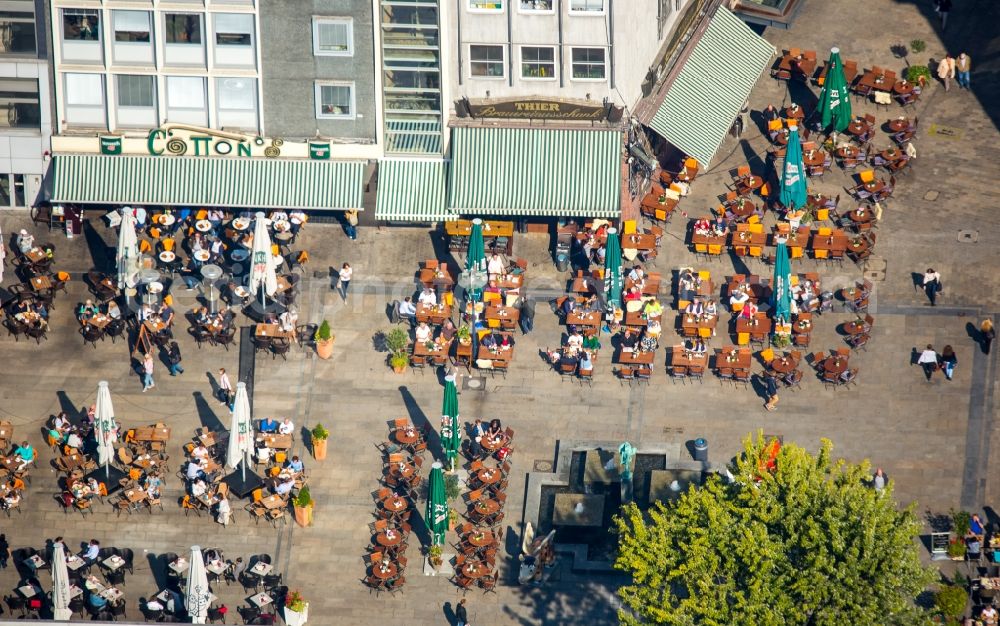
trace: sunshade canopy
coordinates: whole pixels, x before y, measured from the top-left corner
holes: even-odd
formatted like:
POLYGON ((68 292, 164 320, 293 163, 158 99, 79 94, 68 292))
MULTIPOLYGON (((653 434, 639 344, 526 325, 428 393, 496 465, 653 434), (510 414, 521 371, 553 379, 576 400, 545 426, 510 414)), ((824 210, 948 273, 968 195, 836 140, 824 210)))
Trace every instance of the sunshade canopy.
POLYGON ((445 200, 445 163, 442 159, 427 160, 405 159, 385 159, 379 163, 379 181, 376 205, 376 218, 383 220, 397 220, 418 222, 427 221, 452 220, 458 217, 447 210, 445 200))

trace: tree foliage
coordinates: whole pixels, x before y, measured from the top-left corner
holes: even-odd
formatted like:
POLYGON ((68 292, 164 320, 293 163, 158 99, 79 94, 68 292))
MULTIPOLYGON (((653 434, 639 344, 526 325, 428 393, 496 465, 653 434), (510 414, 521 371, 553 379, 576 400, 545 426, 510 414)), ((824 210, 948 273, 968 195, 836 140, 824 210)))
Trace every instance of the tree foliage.
POLYGON ((619 616, 623 624, 780 626, 785 625, 854 626, 922 623, 924 617, 914 603, 915 597, 936 579, 932 570, 921 565, 915 540, 921 526, 913 512, 915 504, 899 511, 892 497, 892 482, 880 493, 868 485, 870 465, 831 461, 832 442, 824 439, 816 456, 795 445, 782 446, 773 471, 766 470, 766 443, 761 435, 744 440, 744 452, 731 468, 736 480, 731 483, 716 475, 671 503, 658 503, 645 514, 631 503, 616 520, 621 541, 615 567, 629 573, 633 580, 619 591, 625 605, 619 616))

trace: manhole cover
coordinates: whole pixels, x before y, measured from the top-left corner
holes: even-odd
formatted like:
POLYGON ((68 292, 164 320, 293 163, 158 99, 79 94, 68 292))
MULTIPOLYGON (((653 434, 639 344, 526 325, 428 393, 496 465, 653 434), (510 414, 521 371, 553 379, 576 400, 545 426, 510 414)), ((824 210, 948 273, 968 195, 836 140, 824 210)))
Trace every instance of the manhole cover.
POLYGON ((922 198, 929 201, 935 201, 940 196, 940 192, 936 190, 929 190, 922 198))
POLYGON ((464 378, 462 388, 465 390, 469 390, 484 391, 486 387, 486 381, 485 377, 470 377, 468 378, 464 378))
POLYGON ((976 230, 958 230, 957 240, 962 243, 977 243, 978 241, 979 232, 976 230))
POLYGON ((549 461, 545 460, 535 460, 533 463, 533 471, 538 472, 551 472, 553 468, 553 464, 549 461))
POLYGON ((881 282, 885 280, 885 272, 878 270, 874 270, 872 271, 867 271, 864 273, 864 277, 873 282, 881 282))
POLYGON ((932 124, 929 129, 928 133, 929 135, 946 139, 957 140, 962 139, 964 132, 962 129, 934 124, 932 124))

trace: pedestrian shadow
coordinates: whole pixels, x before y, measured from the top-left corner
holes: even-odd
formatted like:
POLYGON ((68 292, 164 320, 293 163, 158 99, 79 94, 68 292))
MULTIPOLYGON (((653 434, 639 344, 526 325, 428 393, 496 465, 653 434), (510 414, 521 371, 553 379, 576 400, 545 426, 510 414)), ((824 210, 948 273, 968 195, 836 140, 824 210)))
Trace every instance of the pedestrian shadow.
POLYGON ((226 426, 218 416, 210 405, 208 401, 200 391, 195 391, 192 394, 201 424, 203 428, 209 431, 216 432, 226 430, 226 426))
POLYGON ((983 338, 978 327, 972 322, 967 322, 965 329, 970 339, 974 342, 978 343, 982 343, 983 338))
POLYGON ((911 278, 915 291, 920 291, 923 287, 923 273, 913 272, 911 274, 911 278))
POLYGON ((417 429, 423 432, 430 453, 435 459, 443 461, 444 457, 442 442, 436 428, 432 425, 407 387, 404 385, 398 388, 405 406, 407 410, 410 420, 417 429))
POLYGON ((452 606, 450 602, 445 602, 443 606, 443 612, 448 624, 453 624, 457 623, 457 617, 452 606))

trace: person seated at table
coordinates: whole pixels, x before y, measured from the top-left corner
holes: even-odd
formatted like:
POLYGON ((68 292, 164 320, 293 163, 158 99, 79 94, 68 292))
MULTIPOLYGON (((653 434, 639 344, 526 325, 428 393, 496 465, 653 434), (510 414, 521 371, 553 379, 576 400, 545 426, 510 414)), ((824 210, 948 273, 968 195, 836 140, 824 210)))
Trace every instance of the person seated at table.
POLYGON ((755 316, 758 311, 758 306, 752 301, 748 300, 745 304, 740 314, 744 319, 751 319, 755 316))
POLYGON ((736 289, 731 294, 729 300, 730 306, 733 311, 739 308, 745 308, 745 304, 750 300, 750 296, 744 289, 736 289))
POLYGON ((47 439, 50 445, 56 445, 60 444, 64 439, 67 434, 61 431, 53 425, 46 430, 47 439))
POLYGON ((710 231, 711 226, 708 220, 704 218, 700 218, 694 222, 693 229, 695 234, 700 235, 708 235, 710 231))
POLYGON ((503 436, 503 432, 501 420, 498 418, 491 419, 487 428, 486 435, 490 440, 495 440, 503 436))
POLYGON ((606 253, 606 245, 602 245, 598 247, 594 254, 594 262, 598 264, 603 266, 605 261, 606 253))
POLYGON ((637 285, 632 285, 626 292, 624 296, 624 302, 639 301, 643 299, 643 295, 640 289, 637 285))
POLYGON ((147 481, 145 488, 146 495, 149 500, 154 501, 160 499, 160 494, 159 485, 153 482, 147 481))
POLYGON ((437 305, 437 295, 433 288, 429 287, 424 287, 418 297, 418 303, 433 306, 437 305))
POLYGON ((773 104, 769 104, 762 112, 765 123, 768 122, 780 119, 779 113, 773 104))
POLYGON ((626 327, 622 335, 620 344, 622 352, 632 352, 638 344, 640 339, 639 333, 633 329, 626 327))
POLYGON ((658 340, 662 330, 661 324, 658 319, 652 319, 647 322, 647 326, 645 330, 646 334, 658 340))
POLYGON ((290 477, 274 485, 273 489, 273 493, 280 496, 287 496, 293 488, 295 484, 294 478, 290 477))
POLYGON ((294 424, 290 418, 286 417, 278 426, 278 433, 282 435, 292 435, 295 429, 294 424))
POLYGON ((200 443, 191 450, 191 457, 195 460, 200 462, 209 458, 209 450, 202 444, 200 443))
POLYGON ((571 332, 568 337, 566 343, 567 347, 574 352, 582 349, 584 341, 583 335, 578 331, 571 332))
POLYGON ((706 353, 707 349, 704 340, 700 338, 696 338, 688 341, 685 344, 685 351, 691 355, 702 355, 706 353))
POLYGON ((275 420, 270 417, 265 417, 260 421, 258 429, 260 433, 270 434, 277 433, 279 424, 275 420))
POLYGON ((487 286, 484 290, 485 293, 493 293, 502 294, 502 291, 498 284, 496 279, 490 279, 487 286))
POLYGON ((13 453, 13 455, 19 458, 19 464, 18 471, 21 471, 26 466, 34 461, 36 452, 32 446, 27 441, 23 441, 20 446, 16 447, 13 453))
POLYGON ((206 474, 203 468, 199 462, 195 460, 192 460, 187 463, 185 474, 187 481, 194 481, 205 478, 206 474))
POLYGON ((163 302, 158 310, 158 314, 162 322, 169 328, 173 324, 175 314, 173 308, 168 303, 163 302))
POLYGON ((34 239, 33 235, 29 234, 25 229, 21 229, 16 239, 16 244, 21 253, 26 255, 34 246, 34 239))
POLYGON ((719 215, 712 221, 712 231, 716 236, 725 235, 728 231, 731 220, 727 220, 724 215, 719 215))
POLYGON ((448 341, 452 340, 457 333, 457 329, 455 325, 451 319, 446 319, 442 325, 440 329, 440 336, 444 341, 448 341))
POLYGON ((255 455, 256 459, 259 464, 265 464, 269 463, 270 459, 273 454, 273 450, 266 446, 260 446, 255 449, 255 455))
POLYGON ((970 560, 977 560, 980 558, 982 549, 982 541, 978 535, 966 536, 967 554, 967 558, 970 560))
POLYGON ((269 217, 272 227, 275 222, 284 221, 288 221, 288 214, 283 210, 279 209, 271 212, 269 217))
POLYGON ((583 301, 578 308, 585 312, 599 312, 603 310, 596 294, 592 294, 592 295, 585 297, 583 301))
POLYGON ((66 445, 70 447, 78 450, 83 447, 83 441, 81 437, 78 433, 74 431, 70 431, 66 436, 65 441, 66 445))
POLYGON ((511 349, 514 345, 514 341, 511 334, 508 333, 501 335, 498 345, 498 348, 502 350, 507 350, 511 349))
POLYGON ((91 539, 86 548, 78 555, 89 565, 93 565, 96 561, 99 555, 100 549, 100 543, 95 539, 91 539))
POLYGON ((165 610, 164 604, 160 602, 157 598, 153 597, 145 602, 145 612, 154 614, 165 610))
POLYGON ((969 523, 969 529, 966 536, 977 536, 981 538, 985 536, 985 529, 978 514, 973 514, 969 523))
POLYGON ((660 317, 664 311, 658 299, 655 297, 646 302, 643 311, 643 316, 647 319, 660 317))
POLYGON ((63 435, 65 435, 74 427, 66 411, 62 411, 56 415, 53 421, 53 427, 63 435))
MULTIPOLYGON (((280 328, 283 332, 293 332, 296 328, 298 320, 298 313, 296 307, 291 306, 279 316, 278 320, 280 328)), ((293 335, 293 339, 297 339, 293 335)))
POLYGON ((108 601, 104 598, 97 592, 91 591, 88 597, 88 604, 95 609, 102 609, 108 605, 108 601))
POLYGON ((494 251, 487 262, 487 271, 490 277, 494 278, 507 272, 507 263, 503 257, 498 253, 494 251))
POLYGON ((692 315, 703 315, 705 312, 705 308, 699 297, 691 301, 685 309, 685 313, 692 315))
POLYGON ((641 265, 637 265, 632 268, 632 270, 628 273, 627 277, 634 283, 641 286, 645 282, 646 275, 641 265))
POLYGON ((143 322, 147 320, 155 319, 155 313, 152 308, 149 304, 143 304, 140 308, 137 313, 137 318, 139 322, 143 322))
POLYGON ((496 350, 498 343, 497 338, 494 333, 491 332, 485 335, 484 335, 480 342, 482 347, 490 351, 496 350))
POLYGON ((18 505, 21 499, 20 490, 10 489, 3 499, 3 505, 6 510, 10 511, 18 505))
POLYGON ((283 467, 288 470, 296 473, 300 473, 304 471, 304 464, 297 455, 293 455, 290 459, 286 459, 283 467))
POLYGON ((713 300, 709 300, 704 309, 704 315, 708 317, 715 317, 718 313, 717 303, 713 300))
POLYGON ((86 324, 86 321, 98 314, 99 310, 98 308, 91 299, 87 299, 77 310, 77 318, 82 324, 86 324))
POLYGON ((432 335, 432 330, 426 322, 421 322, 415 327, 414 333, 416 342, 423 343, 429 341, 432 335))
POLYGON ((416 307, 413 303, 411 297, 407 296, 399 304, 397 313, 401 319, 408 321, 411 323, 415 320, 416 311, 416 307))
POLYGON ((580 359, 578 363, 578 371, 582 372, 585 371, 593 371, 593 363, 589 352, 585 350, 581 352, 580 359))
POLYGON ((221 260, 224 252, 225 252, 225 246, 221 240, 217 238, 211 242, 209 249, 210 254, 209 261, 215 263, 221 260))
POLYGON ((207 483, 203 479, 199 478, 190 483, 190 495, 196 498, 199 498, 207 493, 208 489, 207 483))
POLYGON ((577 306, 577 301, 572 297, 567 297, 563 302, 561 307, 562 313, 564 317, 569 316, 572 312, 576 310, 577 306))
POLYGON ((658 337, 645 331, 640 335, 639 345, 638 347, 640 352, 650 352, 656 350, 658 346, 658 337))

